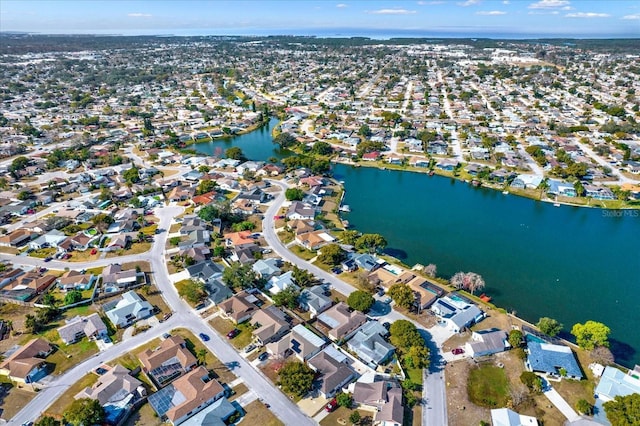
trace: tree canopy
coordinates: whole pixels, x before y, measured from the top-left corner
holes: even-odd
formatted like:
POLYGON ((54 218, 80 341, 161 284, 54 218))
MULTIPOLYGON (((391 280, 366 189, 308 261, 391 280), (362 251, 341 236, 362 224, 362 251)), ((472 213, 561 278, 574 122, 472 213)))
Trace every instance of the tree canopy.
POLYGON ((556 320, 548 317, 541 317, 536 325, 540 330, 542 332, 552 337, 557 335, 562 329, 563 325, 556 320))
POLYGON ((298 305, 298 300, 300 293, 295 287, 289 286, 272 296, 273 301, 276 306, 284 306, 290 309, 295 309, 298 305))
POLYGON ((190 303, 194 305, 200 303, 205 299, 207 294, 204 288, 204 284, 197 280, 192 279, 178 287, 178 294, 190 303))
POLYGON ((279 372, 279 378, 278 383, 286 393, 288 393, 298 397, 304 396, 312 387, 315 372, 305 364, 297 361, 285 363, 279 372))
POLYGON ((371 252, 375 252, 387 246, 387 242, 383 236, 379 234, 362 234, 356 241, 356 247, 359 249, 365 249, 371 252))
POLYGON ((254 286, 258 278, 256 274, 253 270, 251 264, 243 264, 239 262, 231 263, 231 266, 227 268, 223 271, 222 280, 227 286, 236 289, 245 289, 254 286))
POLYGON ((226 158, 237 160, 244 160, 245 158, 244 154, 240 148, 238 147, 231 147, 227 149, 226 148, 225 154, 226 158))
POLYGON ((631 426, 640 424, 640 394, 635 393, 627 396, 617 396, 612 400, 604 403, 604 409, 608 420, 611 422, 612 426, 631 426))
POLYGON ((318 256, 318 260, 323 263, 327 265, 337 265, 341 263, 346 258, 346 254, 338 244, 330 244, 321 248, 321 252, 318 256))
POLYGON ((609 347, 608 337, 610 333, 609 327, 599 322, 589 320, 583 324, 577 323, 572 327, 571 334, 575 336, 578 345, 582 348, 588 350, 592 350, 597 346, 609 347))
POLYGON ((297 143, 297 139, 291 134, 287 132, 282 132, 273 139, 273 143, 280 145, 281 148, 289 148, 296 145, 297 143))
POLYGON ((428 367, 430 353, 421 334, 413 323, 407 320, 397 320, 391 324, 390 330, 390 342, 395 346, 405 367, 410 368, 424 368, 428 367))
POLYGON ((347 303, 352 309, 360 311, 366 313, 371 307, 375 301, 372 295, 368 292, 361 290, 357 290, 348 295, 347 303))
POLYGON ((477 290, 481 290, 485 287, 485 283, 483 279, 479 274, 472 272, 457 272, 450 280, 451 285, 458 289, 464 289, 468 291, 473 294, 477 290))
POLYGON ((292 279, 295 284, 301 287, 307 287, 313 285, 316 281, 316 277, 310 272, 304 269, 302 269, 294 265, 292 271, 292 279))
POLYGON ((97 399, 82 398, 80 399, 74 400, 64 413, 64 420, 74 426, 85 426, 101 424, 103 423, 105 416, 104 410, 97 399))
POLYGON ((300 201, 304 198, 305 194, 303 190, 299 188, 288 188, 285 192, 285 196, 287 200, 292 201, 296 200, 300 201))
POLYGON ((402 283, 396 283, 391 286, 388 291, 389 295, 396 305, 401 307, 407 309, 411 308, 415 300, 415 296, 412 289, 406 284, 402 283))

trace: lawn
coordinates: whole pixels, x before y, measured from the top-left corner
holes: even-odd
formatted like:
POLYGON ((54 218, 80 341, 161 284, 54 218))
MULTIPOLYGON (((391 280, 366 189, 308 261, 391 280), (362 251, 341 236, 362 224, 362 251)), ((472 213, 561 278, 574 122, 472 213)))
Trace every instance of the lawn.
MULTIPOLYGON (((174 284, 179 295, 183 293, 182 292, 185 286, 191 283, 191 279, 185 279, 187 280, 182 280, 177 282, 174 284)), ((185 298, 182 298, 192 307, 198 306, 197 305, 201 302, 193 303, 185 298)), ((203 294, 205 293, 200 293, 203 294)))
POLYGON ((256 400, 244 407, 246 414, 242 420, 242 424, 250 425, 271 426, 285 426, 270 410, 266 408, 262 402, 256 400))
POLYGON ((69 261, 74 262, 85 262, 89 261, 98 260, 101 254, 97 249, 95 254, 91 254, 93 249, 88 249, 83 251, 74 251, 69 261))
POLYGON ((236 379, 236 375, 231 372, 228 367, 219 360, 204 346, 200 340, 195 337, 191 331, 184 329, 174 329, 170 334, 182 336, 185 340, 188 348, 195 355, 202 349, 208 350, 205 359, 205 364, 206 368, 213 371, 216 375, 218 380, 224 383, 229 383, 236 379))
MULTIPOLYGON (((353 411, 356 411, 343 407, 338 407, 336 410, 326 416, 320 423, 321 426, 349 425, 352 423, 348 420, 353 411)), ((373 424, 369 421, 368 423, 365 419, 367 416, 371 421, 372 412, 363 410, 356 410, 360 412, 361 418, 361 424, 373 424)))
POLYGON ((157 415, 149 403, 145 403, 137 410, 133 413, 131 415, 124 424, 124 426, 159 426, 164 424, 157 415))
POLYGON ((97 374, 89 373, 73 384, 47 409, 44 414, 58 418, 62 417, 65 410, 71 403, 74 400, 74 396, 87 387, 90 387, 97 382, 98 378, 97 374))
POLYGON ((417 384, 422 385, 423 381, 422 369, 412 368, 408 369, 406 369, 406 373, 408 377, 413 383, 417 384))
MULTIPOLYGON (((33 392, 17 388, 10 383, 2 383, 0 385, 2 388, 3 395, 0 399, 1 418, 5 420, 9 420, 16 414, 30 401, 34 398, 35 394, 33 392)), ((3 375, 2 380, 7 379, 3 375)))
POLYGON ((316 257, 316 253, 309 250, 303 248, 297 245, 293 245, 290 249, 291 251, 299 257, 305 260, 309 260, 315 257, 316 257))
POLYGON ((107 253, 107 258, 112 257, 116 257, 128 255, 139 254, 147 252, 151 249, 151 242, 136 242, 131 244, 130 248, 126 250, 122 250, 122 249, 110 252, 107 253))
POLYGON ((35 250, 30 253, 29 252, 29 256, 39 258, 44 258, 52 256, 57 252, 56 248, 48 247, 50 248, 44 248, 35 250))
POLYGON ((506 406, 509 396, 509 386, 507 377, 503 369, 493 365, 484 365, 470 370, 467 386, 468 395, 470 400, 477 405, 490 408, 506 406))
POLYGON ((68 345, 61 344, 57 346, 58 350, 56 351, 46 359, 47 362, 56 365, 52 374, 61 374, 71 368, 99 352, 99 349, 94 341, 89 341, 86 337, 76 343, 68 345))
POLYGON ((136 267, 140 267, 141 272, 147 272, 147 273, 151 272, 151 267, 149 262, 143 261, 139 261, 141 262, 133 262, 123 263, 121 266, 123 271, 124 270, 135 269, 136 267))
POLYGON ((160 339, 156 338, 136 348, 130 352, 123 355, 107 363, 112 366, 119 364, 131 370, 136 368, 141 365, 136 355, 148 349, 154 349, 160 345, 160 339))
MULTIPOLYGON (((142 297, 148 301, 152 306, 157 307, 160 311, 155 315, 160 319, 165 314, 171 312, 171 310, 166 303, 162 296, 162 294, 155 285, 150 285, 147 292, 142 291, 142 297)), ((145 286, 143 290, 147 287, 145 286)))
POLYGON ((252 334, 253 328, 248 321, 240 324, 236 325, 231 321, 220 317, 215 317, 210 322, 213 328, 226 338, 227 333, 236 328, 240 330, 240 332, 237 336, 230 340, 230 343, 237 349, 242 349, 251 343, 253 339, 253 335, 252 334))

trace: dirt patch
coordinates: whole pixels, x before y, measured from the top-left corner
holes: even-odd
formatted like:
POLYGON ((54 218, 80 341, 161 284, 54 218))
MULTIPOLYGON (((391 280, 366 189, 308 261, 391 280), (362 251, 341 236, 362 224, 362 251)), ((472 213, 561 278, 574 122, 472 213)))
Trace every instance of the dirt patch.
POLYGON ((34 392, 17 388, 9 383, 2 383, 0 386, 0 402, 1 418, 5 420, 9 420, 23 408, 27 403, 33 399, 35 395, 34 392))
POLYGON ((451 362, 446 365, 446 373, 445 371, 447 397, 448 423, 452 425, 467 425, 478 424, 483 420, 488 422, 490 419, 490 411, 488 408, 478 407, 469 401, 467 391, 467 385, 470 369, 476 364, 470 360, 460 360, 462 361, 451 362))
POLYGON ((245 407, 246 414, 242 421, 243 424, 249 425, 272 426, 285 426, 269 409, 268 410, 262 402, 258 401, 254 401, 245 407))

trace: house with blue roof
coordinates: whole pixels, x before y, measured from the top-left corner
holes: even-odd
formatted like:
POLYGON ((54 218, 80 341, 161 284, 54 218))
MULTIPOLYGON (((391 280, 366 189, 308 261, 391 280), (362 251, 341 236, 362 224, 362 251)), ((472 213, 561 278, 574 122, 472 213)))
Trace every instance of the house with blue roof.
POLYGON ((358 267, 359 268, 370 272, 378 268, 380 265, 375 257, 369 254, 361 254, 354 256, 353 260, 358 267))
POLYGON ((610 424, 606 416, 603 406, 604 403, 614 399, 617 396, 627 396, 636 393, 640 393, 640 370, 636 365, 636 369, 632 370, 626 373, 614 367, 607 366, 604 370, 599 382, 594 391, 595 400, 594 411, 594 420, 604 424, 610 424))
POLYGON ((527 336, 527 342, 528 356, 525 364, 527 369, 534 372, 544 374, 551 377, 558 378, 566 377, 571 379, 580 380, 584 378, 583 374, 572 350, 566 346, 537 341, 531 338, 531 336, 527 336))
POLYGON ((386 341, 384 337, 390 333, 377 321, 368 321, 359 328, 351 339, 347 343, 348 349, 353 352, 363 361, 373 368, 389 359, 395 350, 395 347, 386 341))

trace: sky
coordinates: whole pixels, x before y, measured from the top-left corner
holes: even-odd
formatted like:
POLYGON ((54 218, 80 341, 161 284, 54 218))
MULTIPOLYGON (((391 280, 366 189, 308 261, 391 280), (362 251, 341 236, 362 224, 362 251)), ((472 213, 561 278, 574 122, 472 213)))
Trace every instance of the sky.
POLYGON ((106 34, 245 35, 285 34, 331 36, 371 36, 381 38, 400 35, 413 36, 468 36, 551 37, 555 36, 578 37, 640 37, 640 0, 416 0, 412 1, 318 0, 282 0, 278 1, 258 0, 204 0, 196 1, 148 0, 136 1, 114 0, 103 1, 87 0, 60 1, 52 0, 0 0, 0 31, 17 31, 49 34, 62 33, 106 34))

